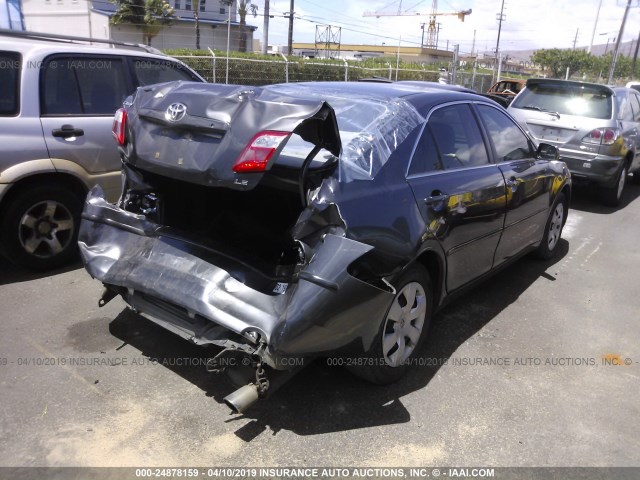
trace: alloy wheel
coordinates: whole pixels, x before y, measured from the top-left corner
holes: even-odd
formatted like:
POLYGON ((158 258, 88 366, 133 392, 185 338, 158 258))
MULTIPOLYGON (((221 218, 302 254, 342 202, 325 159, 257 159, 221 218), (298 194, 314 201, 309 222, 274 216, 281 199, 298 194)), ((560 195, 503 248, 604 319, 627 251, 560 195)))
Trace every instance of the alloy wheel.
POLYGON ((24 250, 31 255, 41 258, 51 258, 59 254, 68 247, 73 238, 74 220, 70 210, 62 203, 51 200, 35 203, 25 212, 20 221, 18 234, 20 243, 24 250))

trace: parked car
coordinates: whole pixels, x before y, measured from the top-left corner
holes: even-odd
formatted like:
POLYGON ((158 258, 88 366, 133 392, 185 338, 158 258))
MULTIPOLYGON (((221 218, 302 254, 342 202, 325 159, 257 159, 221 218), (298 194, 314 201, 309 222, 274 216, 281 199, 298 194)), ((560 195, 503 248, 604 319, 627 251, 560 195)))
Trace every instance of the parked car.
POLYGON ((46 269, 62 265, 77 255, 77 233, 84 196, 95 183, 101 185, 110 199, 116 200, 121 187, 121 167, 119 155, 113 143, 111 128, 114 113, 137 86, 176 80, 203 81, 201 77, 182 63, 163 55, 148 53, 144 47, 114 42, 104 45, 89 44, 88 40, 54 35, 0 30, 0 160, 0 250, 7 259, 22 266, 37 269, 46 269))
POLYGON ((423 342, 433 313, 457 292, 531 251, 546 259, 556 254, 571 195, 571 178, 555 147, 541 143, 537 148, 503 108, 477 94, 421 85, 329 82, 252 87, 227 85, 172 83, 140 89, 115 116, 114 130, 124 165, 125 178, 121 200, 115 205, 108 203, 98 186, 89 193, 83 213, 79 244, 86 270, 106 286, 100 305, 118 295, 144 316, 182 337, 200 345, 215 344, 224 350, 209 363, 212 370, 222 369, 233 356, 242 367, 226 369, 241 387, 224 400, 236 411, 242 411, 274 389, 300 360, 323 355, 358 355, 351 368, 371 382, 388 383, 401 377, 423 342))
POLYGON ((504 79, 497 82, 488 89, 486 93, 491 96, 494 96, 506 102, 505 108, 521 90, 525 87, 526 81, 522 79, 504 79))
POLYGON ((625 86, 626 88, 630 88, 640 92, 640 82, 634 81, 629 81, 625 86))
POLYGON ((628 172, 636 172, 633 179, 637 183, 640 179, 640 137, 637 132, 640 127, 640 93, 626 88, 614 88, 597 84, 551 79, 529 79, 525 89, 509 106, 508 111, 537 141, 551 143, 559 148, 561 159, 567 163, 575 183, 594 183, 600 186, 603 204, 617 206, 621 201, 628 172))

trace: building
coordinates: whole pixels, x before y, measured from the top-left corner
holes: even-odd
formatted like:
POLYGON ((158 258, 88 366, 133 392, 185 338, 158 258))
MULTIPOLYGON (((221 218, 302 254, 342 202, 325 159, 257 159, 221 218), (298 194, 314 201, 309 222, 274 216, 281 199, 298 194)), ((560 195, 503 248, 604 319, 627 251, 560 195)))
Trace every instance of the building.
MULTIPOLYGON (((426 48, 391 45, 393 44, 371 45, 341 44, 339 52, 337 44, 330 47, 335 48, 335 52, 329 52, 331 57, 350 60, 357 59, 364 59, 378 57, 395 57, 399 56, 402 61, 410 63, 424 63, 429 64, 441 62, 452 62, 454 54, 452 51, 426 48)), ((326 56, 326 48, 323 44, 318 46, 320 50, 317 51, 314 43, 293 43, 293 54, 310 58, 326 56)))
MULTIPOLYGON (((116 13, 116 6, 107 0, 22 0, 22 12, 25 29, 29 31, 105 39, 137 43, 145 43, 144 36, 139 26, 122 24, 110 25, 110 18, 116 13)), ((242 36, 237 16, 236 0, 229 8, 223 0, 200 0, 199 11, 200 37, 200 48, 226 50, 228 33, 230 50, 239 50, 242 36)), ((194 0, 166 0, 175 10, 175 19, 172 24, 161 28, 158 34, 151 39, 150 45, 159 49, 196 48, 195 20, 193 14, 194 0)), ((253 33, 257 27, 245 25, 247 51, 251 51, 253 40, 253 33)))
POLYGON ((0 28, 16 30, 24 30, 24 26, 23 24, 20 0, 0 0, 0 28))

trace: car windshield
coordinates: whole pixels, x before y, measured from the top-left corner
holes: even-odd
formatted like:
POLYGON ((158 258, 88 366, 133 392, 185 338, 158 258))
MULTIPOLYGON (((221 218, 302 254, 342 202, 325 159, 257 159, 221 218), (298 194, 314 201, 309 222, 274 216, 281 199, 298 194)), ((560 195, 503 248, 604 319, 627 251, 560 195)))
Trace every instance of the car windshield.
POLYGON ((586 85, 566 84, 533 84, 528 86, 516 99, 511 106, 515 108, 538 110, 547 112, 601 119, 610 119, 612 115, 612 94, 599 88, 586 85))
MULTIPOLYGON (((286 86, 271 87, 283 93, 318 97, 327 102, 335 111, 341 138, 342 148, 339 165, 340 181, 349 182, 356 180, 372 180, 389 159, 391 155, 396 149, 417 126, 423 123, 424 119, 410 103, 400 98, 391 99, 371 96, 348 95, 343 92, 323 92, 304 86, 297 86, 290 89, 286 86)), ((302 140, 293 137, 282 154, 289 155, 296 148, 299 152, 297 156, 304 158, 300 148, 302 140)), ((328 152, 322 151, 317 158, 326 160, 328 152)))

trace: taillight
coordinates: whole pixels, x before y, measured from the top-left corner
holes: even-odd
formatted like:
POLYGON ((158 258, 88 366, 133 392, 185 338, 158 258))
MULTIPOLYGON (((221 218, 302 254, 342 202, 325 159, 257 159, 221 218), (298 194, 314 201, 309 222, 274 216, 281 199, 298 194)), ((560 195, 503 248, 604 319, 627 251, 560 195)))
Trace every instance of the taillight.
POLYGON ((126 120, 127 116, 126 110, 123 108, 121 108, 116 111, 113 122, 112 128, 112 132, 115 139, 120 146, 124 145, 125 141, 126 120))
POLYGON ((264 172, 270 159, 271 159, 281 145, 288 139, 291 134, 290 132, 271 131, 264 131, 255 135, 241 153, 233 166, 233 171, 237 173, 264 172))
POLYGON ((588 143, 602 145, 612 145, 618 138, 621 132, 617 129, 605 128, 601 128, 593 130, 582 139, 582 143, 588 143))

